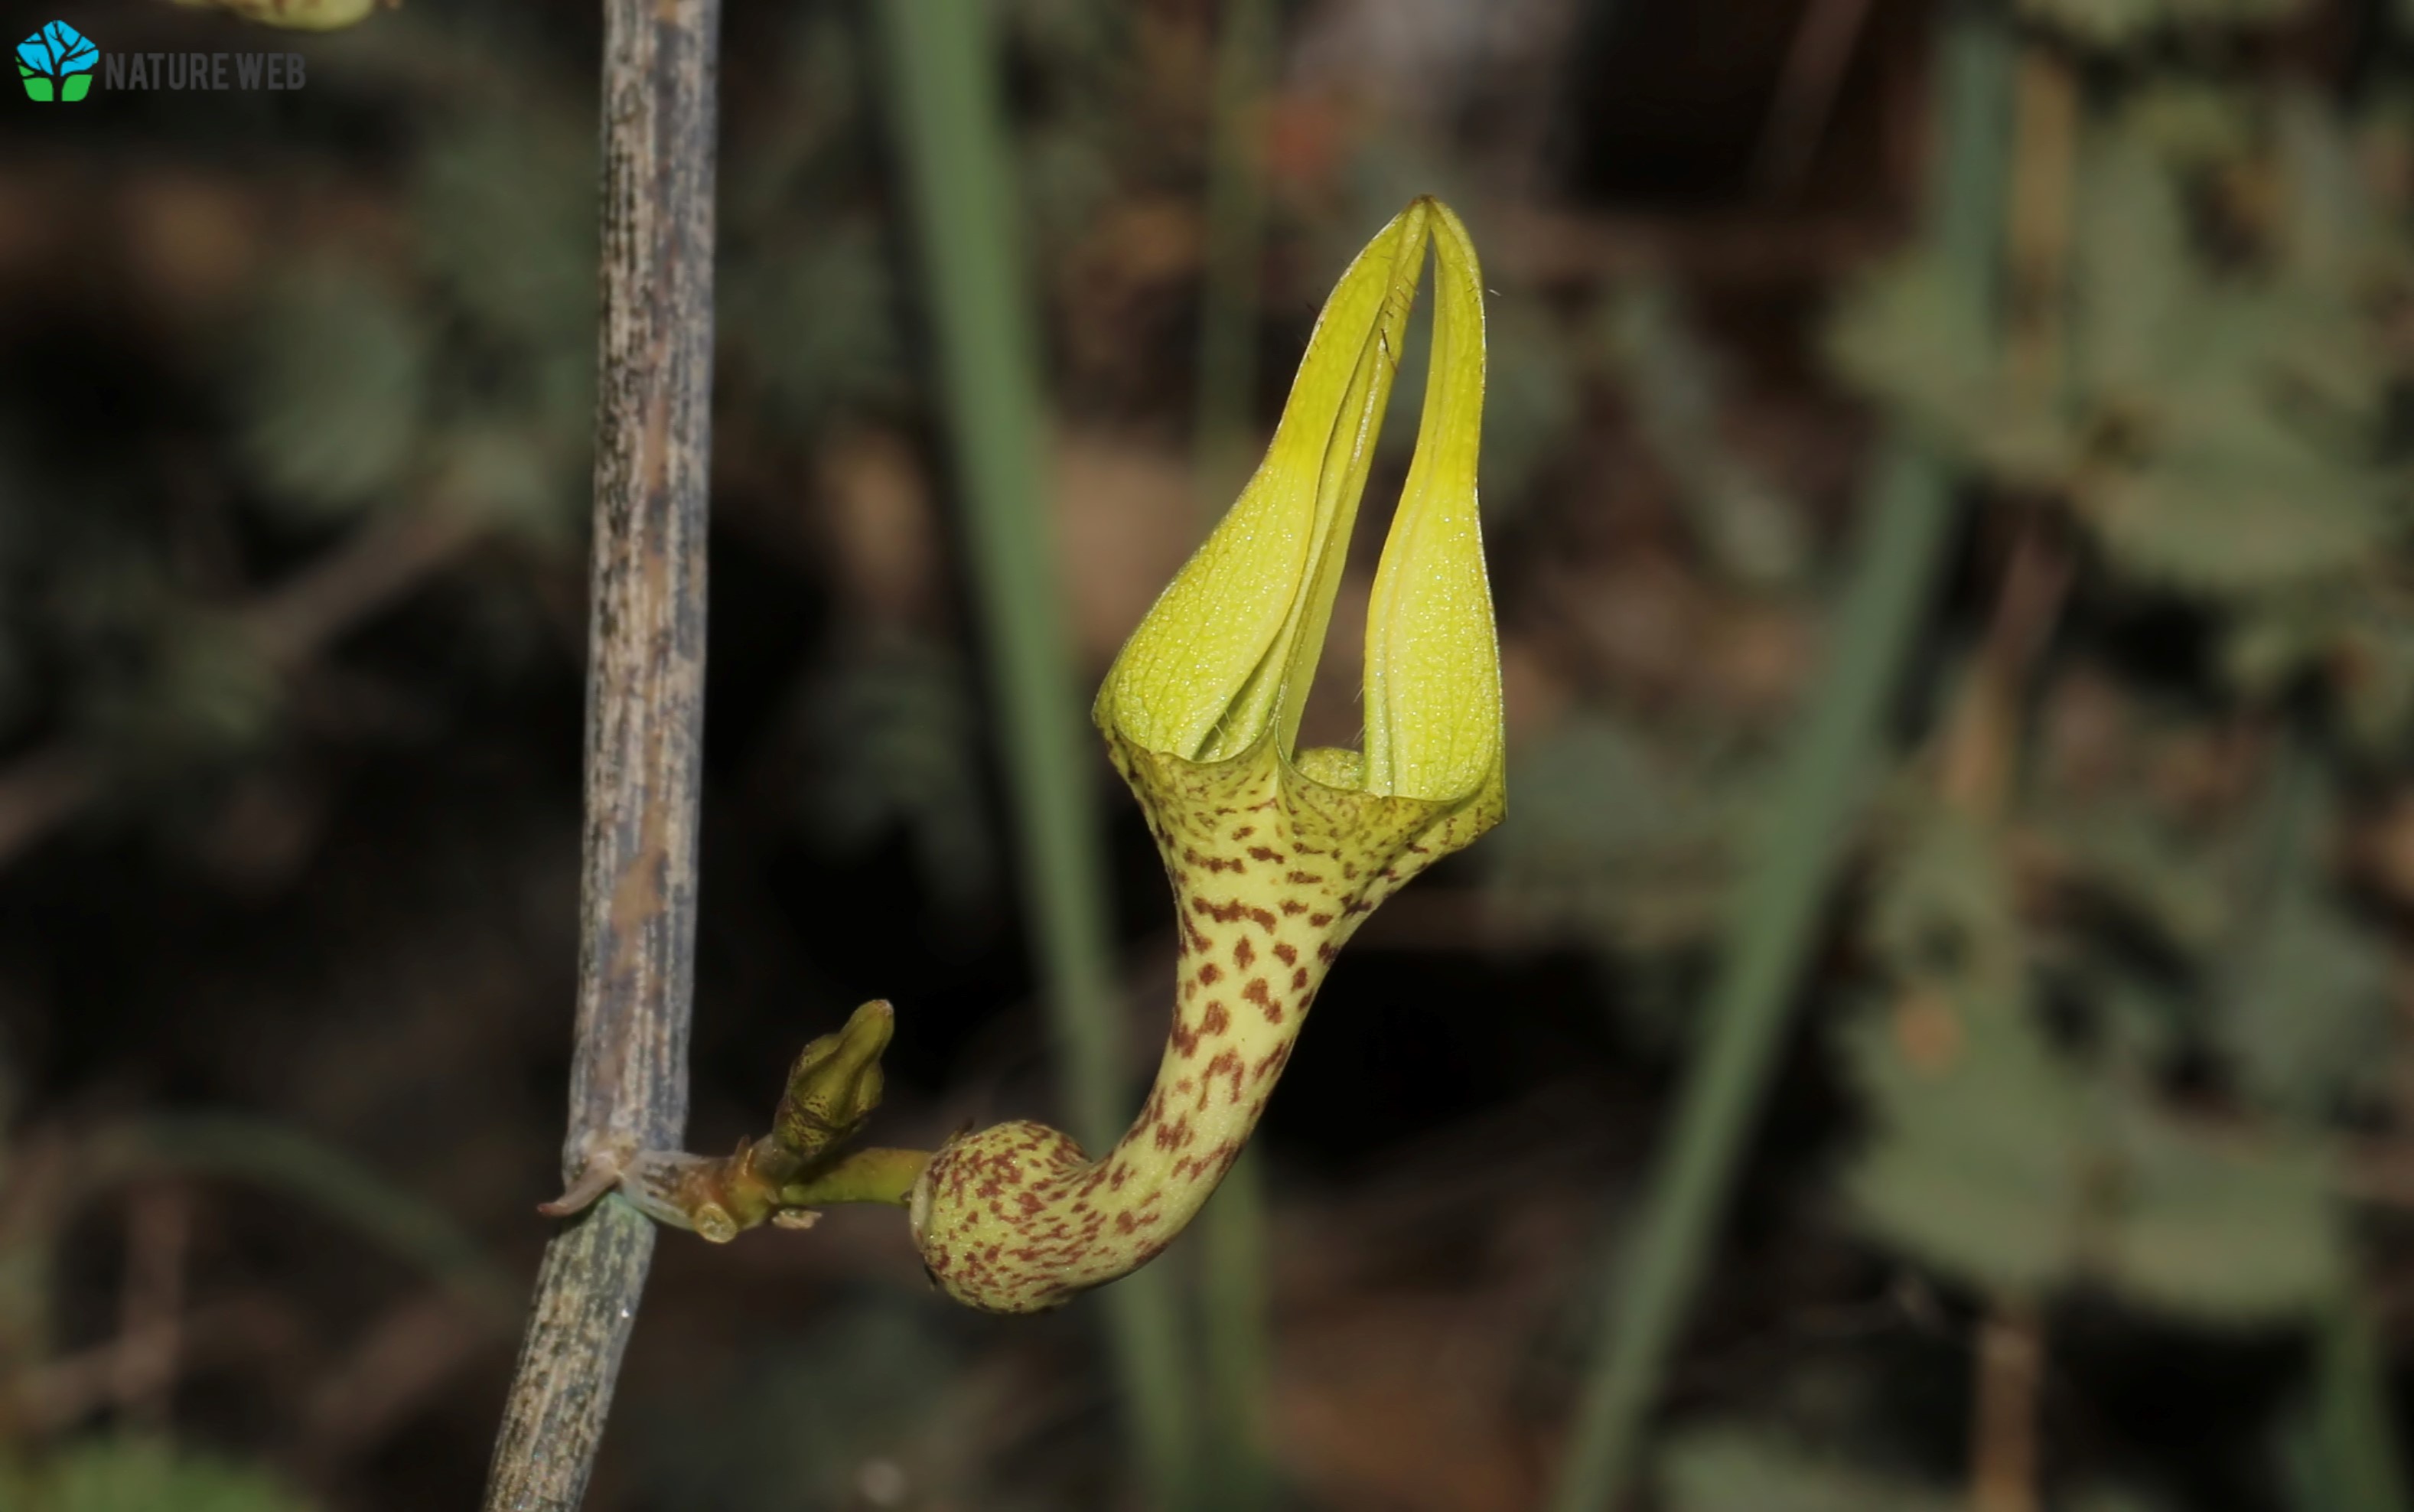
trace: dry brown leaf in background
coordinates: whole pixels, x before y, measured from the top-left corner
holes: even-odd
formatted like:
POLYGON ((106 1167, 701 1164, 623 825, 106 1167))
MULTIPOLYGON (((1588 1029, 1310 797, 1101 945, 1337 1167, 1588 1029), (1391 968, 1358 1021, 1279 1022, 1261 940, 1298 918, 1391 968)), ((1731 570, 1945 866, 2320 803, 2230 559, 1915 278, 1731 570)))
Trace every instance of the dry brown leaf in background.
POLYGON ((313 1464, 330 1468, 371 1448, 396 1431, 474 1361, 510 1349, 507 1334, 465 1310, 456 1295, 434 1292, 406 1299, 368 1325, 346 1354, 310 1385, 305 1407, 309 1459, 313 1464))
POLYGON ((1202 228, 1199 208, 1191 199, 1167 196, 1135 199, 1108 210, 1065 261, 1056 287, 1065 310, 1061 352, 1082 386, 1125 392, 1164 375, 1166 343, 1189 302, 1200 261, 1202 228))
POLYGON ((216 810, 205 819, 193 838, 193 857, 233 894, 254 898, 269 898, 293 882, 315 855, 328 818, 328 788, 318 773, 306 769, 284 769, 246 774, 231 784, 216 810))
POLYGON ((1299 739, 1300 747, 1333 746, 1358 747, 1363 727, 1364 636, 1373 582, 1369 573, 1354 566, 1346 571, 1334 601, 1323 659, 1319 663, 1301 721, 1299 739))
POLYGON ((73 245, 75 235, 64 214, 75 202, 62 174, 38 173, 14 163, 0 169, 0 279, 13 279, 34 276, 64 247, 73 245))
POLYGON ((2098 669, 2081 665, 2059 678, 2046 694, 2041 717, 2041 781, 2047 786, 2082 799, 2101 792, 2119 781, 2130 764, 2136 732, 2128 701, 2115 682, 2098 669))
POLYGON ((1739 596, 1712 587, 1669 556, 1635 553, 1618 565, 1555 572, 1546 590, 1571 651, 1594 679, 1623 698, 1713 710, 1746 722, 1781 715, 1789 709, 1817 658, 1818 626, 1800 609, 1739 596))
POLYGON ((1705 629, 1703 690, 1708 701, 1744 719, 1789 709, 1818 658, 1819 627, 1797 610, 1751 603, 1713 604, 1705 629))
POLYGON ((1553 1461, 1547 1423, 1528 1411, 1538 1340, 1548 1338, 1568 1295, 1592 1256, 1613 1134, 1602 1125, 1596 1094, 1574 1083, 1544 1085, 1514 1103, 1452 1125, 1391 1154, 1367 1176, 1280 1194, 1273 1212, 1278 1452, 1288 1475, 1312 1492, 1315 1505, 1353 1512, 1479 1512, 1537 1505, 1553 1461))
POLYGON ((916 450, 894 431, 863 427, 835 438, 820 450, 817 483, 818 524, 838 566, 827 577, 859 614, 888 624, 923 622, 943 592, 938 529, 927 470, 916 450))
POLYGON ((1078 653, 1086 666, 1103 669, 1203 535, 1205 519, 1185 458, 1139 442, 1091 430, 1066 430, 1056 439, 1052 502, 1063 584, 1078 653))
POLYGON ((1500 642, 1505 717, 1512 746, 1519 741, 1538 739, 1548 733, 1571 705, 1573 696, 1563 678, 1539 648, 1512 634, 1504 634, 1500 642))
POLYGON ((246 293, 261 266, 264 254, 262 208, 238 183, 171 171, 130 179, 115 201, 116 241, 126 258, 134 286, 175 321, 192 320, 223 311, 246 293))
POLYGON ((1318 1505, 1342 1512, 1486 1512, 1534 1505, 1542 1487, 1507 1409, 1513 1361, 1507 1359, 1491 1310, 1463 1295, 1383 1297, 1331 1306, 1279 1332, 1275 1420, 1281 1456, 1288 1470, 1313 1491, 1318 1505))
POLYGON ((2356 836, 2362 872, 2372 884, 2401 906, 2414 906, 2414 790, 2400 789, 2365 821, 2356 836))

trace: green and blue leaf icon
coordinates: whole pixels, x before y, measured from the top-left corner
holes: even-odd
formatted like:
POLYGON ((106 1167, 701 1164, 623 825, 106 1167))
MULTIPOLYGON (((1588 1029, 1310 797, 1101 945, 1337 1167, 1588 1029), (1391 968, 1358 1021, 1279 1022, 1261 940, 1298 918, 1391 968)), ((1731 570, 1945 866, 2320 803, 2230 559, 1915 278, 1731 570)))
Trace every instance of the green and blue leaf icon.
POLYGON ((98 59, 97 49, 90 39, 65 22, 52 22, 41 27, 18 45, 20 74, 29 97, 37 101, 80 101, 90 90, 93 70, 98 59))

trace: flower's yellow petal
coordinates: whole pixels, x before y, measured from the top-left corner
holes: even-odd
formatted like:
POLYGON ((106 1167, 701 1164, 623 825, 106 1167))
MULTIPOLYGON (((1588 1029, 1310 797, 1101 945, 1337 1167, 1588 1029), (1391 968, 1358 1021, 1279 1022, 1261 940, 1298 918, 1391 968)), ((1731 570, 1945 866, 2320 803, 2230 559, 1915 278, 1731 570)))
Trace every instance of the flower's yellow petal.
POLYGON ((1346 271, 1319 315, 1268 455, 1224 520, 1161 595, 1117 658, 1098 698, 1098 723, 1142 749, 1190 758, 1217 759, 1246 749, 1277 725, 1287 751, 1321 644, 1424 255, 1432 202, 1420 200, 1384 227, 1346 271))
POLYGON ((1497 633, 1479 530, 1477 472, 1485 370, 1483 288, 1476 253, 1460 220, 1446 206, 1430 202, 1437 270, 1433 352, 1415 454, 1376 576, 1367 619, 1364 696, 1364 785, 1371 793, 1455 802, 1498 776, 1505 745, 1497 633))

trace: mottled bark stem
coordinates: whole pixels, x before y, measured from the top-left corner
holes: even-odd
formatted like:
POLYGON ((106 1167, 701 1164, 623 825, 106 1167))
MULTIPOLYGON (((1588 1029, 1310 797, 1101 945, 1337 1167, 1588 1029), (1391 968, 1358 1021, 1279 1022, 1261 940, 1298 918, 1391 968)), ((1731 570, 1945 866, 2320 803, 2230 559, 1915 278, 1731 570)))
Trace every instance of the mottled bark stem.
MULTIPOLYGON (((718 0, 606 0, 603 107, 603 300, 590 623, 581 954, 564 1175, 573 1191, 598 1190, 640 1148, 677 1149, 686 1115, 702 721, 718 0)), ((484 1502, 489 1512, 574 1508, 583 1496, 651 1254, 653 1226, 617 1197, 589 1209, 548 1246, 484 1502)))

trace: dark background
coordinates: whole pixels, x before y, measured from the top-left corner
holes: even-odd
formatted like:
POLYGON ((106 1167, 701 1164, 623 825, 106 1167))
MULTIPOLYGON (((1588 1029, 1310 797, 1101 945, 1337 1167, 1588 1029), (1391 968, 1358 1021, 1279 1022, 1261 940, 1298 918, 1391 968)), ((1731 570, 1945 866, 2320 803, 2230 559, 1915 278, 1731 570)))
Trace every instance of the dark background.
MULTIPOLYGON (((2349 0, 2044 0, 1978 12, 2006 25, 1985 329, 1928 302, 1951 230, 1926 191, 1948 109, 1937 7, 1915 0, 1301 0, 1277 7, 1263 94, 1218 100, 1208 0, 1001 0, 996 7, 1033 295, 1049 356, 1051 504, 1084 688, 1212 520, 1231 481, 1196 459, 1206 202, 1219 111, 1262 143, 1262 292, 1248 412, 1262 437, 1316 310, 1348 256, 1415 193, 1464 215, 1485 262, 1491 310, 1484 506, 1509 698, 1512 819, 1386 906, 1349 948, 1256 1146, 1270 1199, 1274 1373, 1267 1397, 1283 1494, 1301 1507, 1446 1510, 1536 1505, 1555 1474, 1782 756, 1825 685, 1886 436, 1916 436, 1949 470, 1956 517, 1888 717, 1883 760, 1854 777, 1847 861, 1823 915, 1727 1223, 1662 1389, 1641 1503, 1676 1512, 1967 1507, 2385 1512, 2405 1415, 2414 576, 2408 576, 2414 52, 2390 7, 2349 0)), ((77 1511, 467 1506, 548 1228, 574 971, 593 334, 595 7, 415 0, 327 37, 150 3, 62 6, 106 50, 300 50, 308 84, 291 95, 97 91, 78 104, 0 106, 0 1495, 77 1511)), ((723 24, 720 309, 693 1149, 758 1132, 795 1049, 863 999, 899 1011, 879 1143, 929 1145, 966 1121, 1048 1115, 1052 1085, 876 30, 862 6, 733 4, 723 24)), ((664 1236, 589 1505, 599 1509, 1133 1506, 1101 1309, 975 1316, 927 1289, 896 1213, 840 1209, 809 1233, 664 1236)), ((1128 797, 1094 763, 1112 846, 1135 1104, 1163 1025, 1170 921, 1158 865, 1128 797)), ((1412 433, 1394 414, 1336 625, 1354 625, 1412 433)), ((1330 648, 1307 742, 1349 741, 1359 650, 1330 648)))

